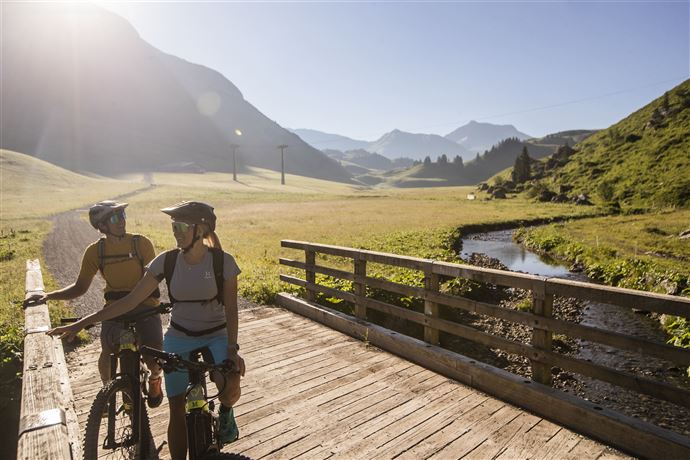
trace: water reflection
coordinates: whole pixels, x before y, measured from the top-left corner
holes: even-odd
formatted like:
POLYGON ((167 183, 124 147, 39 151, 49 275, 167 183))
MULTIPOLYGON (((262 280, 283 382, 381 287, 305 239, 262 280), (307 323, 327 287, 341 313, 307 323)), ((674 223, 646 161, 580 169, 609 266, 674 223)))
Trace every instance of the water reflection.
POLYGON ((549 257, 540 256, 527 250, 522 246, 512 242, 512 231, 508 230, 476 235, 471 239, 463 239, 462 255, 464 259, 474 252, 485 254, 490 257, 498 259, 507 266, 509 270, 534 274, 549 277, 571 278, 572 276, 567 267, 549 257))

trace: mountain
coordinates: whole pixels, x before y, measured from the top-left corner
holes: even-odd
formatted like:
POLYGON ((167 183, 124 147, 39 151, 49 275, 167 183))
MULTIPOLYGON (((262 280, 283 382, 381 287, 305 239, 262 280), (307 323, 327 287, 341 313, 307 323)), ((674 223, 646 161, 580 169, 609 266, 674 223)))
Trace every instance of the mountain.
POLYGON ((525 140, 532 137, 517 130, 513 125, 497 125, 489 123, 483 123, 474 121, 470 121, 469 123, 458 128, 444 137, 461 145, 467 150, 475 153, 480 152, 484 152, 501 141, 508 138, 516 138, 520 140, 525 140))
POLYGON ((327 133, 316 130, 308 129, 292 129, 290 131, 298 135, 303 140, 310 145, 320 150, 328 149, 344 151, 362 149, 366 148, 370 142, 353 139, 336 134, 327 133))
MULTIPOLYGON (((366 168, 368 170, 373 170, 388 171, 397 168, 409 167, 413 165, 413 160, 409 158, 397 158, 392 160, 376 153, 371 153, 363 149, 351 150, 344 152, 330 149, 326 149, 322 151, 332 158, 337 160, 366 168)), ((353 169, 344 165, 348 171, 353 172, 353 169)))
POLYGON ((529 155, 534 160, 546 158, 558 151, 560 147, 574 145, 579 140, 585 139, 596 131, 589 130, 574 130, 551 134, 539 139, 520 140, 516 138, 508 138, 499 142, 483 154, 477 153, 471 161, 459 163, 452 158, 447 158, 445 162, 436 160, 416 165, 403 171, 399 171, 389 174, 383 179, 388 185, 398 187, 426 187, 460 185, 473 185, 486 180, 514 165, 517 157, 525 146, 529 155))
POLYGON ((546 175, 543 182, 556 191, 562 186, 572 187, 573 193, 585 193, 601 202, 617 202, 623 207, 659 208, 665 206, 690 207, 690 79, 682 83, 642 108, 608 128, 595 133, 575 146, 575 151, 568 155, 555 156, 545 163, 546 175))
POLYGON ((366 148, 367 151, 377 153, 391 159, 399 157, 406 157, 418 160, 423 160, 427 155, 433 159, 443 154, 451 158, 459 154, 464 160, 468 160, 473 157, 470 152, 460 145, 441 136, 430 134, 420 134, 404 132, 397 129, 385 134, 378 140, 369 144, 366 148))
POLYGON ((90 171, 108 175, 134 171, 159 170, 171 164, 192 163, 205 170, 229 171, 231 167, 231 144, 237 144, 238 164, 280 170, 279 145, 285 144, 286 172, 336 181, 350 181, 350 175, 342 166, 268 118, 244 99, 239 89, 218 72, 164 53, 145 42, 125 20, 92 4, 70 4, 28 3, 2 3, 1 126, 0 147, 23 152, 75 171, 90 171))

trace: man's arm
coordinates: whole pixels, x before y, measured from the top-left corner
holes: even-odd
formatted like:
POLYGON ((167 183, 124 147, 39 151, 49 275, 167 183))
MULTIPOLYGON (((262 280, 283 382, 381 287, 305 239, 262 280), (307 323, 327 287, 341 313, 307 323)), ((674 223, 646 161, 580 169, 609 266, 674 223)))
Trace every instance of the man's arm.
POLYGON ((34 303, 42 303, 51 300, 70 300, 84 295, 88 290, 98 269, 97 265, 91 260, 93 254, 91 254, 92 249, 89 246, 84 253, 82 260, 79 274, 76 281, 72 284, 64 288, 46 293, 42 295, 38 294, 31 296, 24 301, 24 306, 34 303))

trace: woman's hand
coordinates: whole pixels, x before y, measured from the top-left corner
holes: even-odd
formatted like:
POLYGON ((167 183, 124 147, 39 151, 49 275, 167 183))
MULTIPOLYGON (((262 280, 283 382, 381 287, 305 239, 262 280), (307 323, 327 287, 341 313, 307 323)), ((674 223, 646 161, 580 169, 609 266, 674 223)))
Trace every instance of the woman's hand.
POLYGON ((65 338, 70 342, 72 342, 76 336, 78 332, 82 330, 83 326, 76 323, 63 326, 52 329, 45 333, 51 336, 57 336, 62 339, 65 338))
POLYGON ((228 345, 228 356, 227 360, 232 363, 233 369, 237 371, 241 375, 239 376, 244 376, 245 372, 245 363, 243 357, 239 356, 238 351, 234 345, 228 345))
POLYGON ((47 302, 48 298, 47 294, 34 294, 24 300, 23 304, 23 308, 25 308, 29 306, 43 303, 47 302))

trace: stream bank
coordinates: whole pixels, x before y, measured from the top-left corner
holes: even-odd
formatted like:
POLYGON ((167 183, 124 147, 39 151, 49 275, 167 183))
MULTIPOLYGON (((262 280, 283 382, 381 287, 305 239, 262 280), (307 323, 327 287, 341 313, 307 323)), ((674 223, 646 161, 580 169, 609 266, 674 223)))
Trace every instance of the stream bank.
MULTIPOLYGON (((690 420, 685 409, 582 376, 554 368, 553 372, 555 387, 615 410, 685 435, 690 435, 690 420)), ((531 252, 522 246, 513 242, 511 229, 469 235, 462 240, 461 258, 476 265, 507 269, 544 276, 591 282, 583 273, 573 273, 562 263, 550 257, 531 252)), ((557 297, 554 302, 554 317, 595 327, 628 333, 658 343, 665 343, 668 337, 655 316, 606 304, 557 297)), ((554 338, 554 347, 557 351, 577 358, 612 367, 632 374, 650 377, 678 386, 690 389, 690 382, 683 370, 671 363, 580 340, 576 340, 556 334, 554 338)), ((531 331, 526 327, 491 318, 475 318, 471 325, 487 332, 525 343, 530 343, 531 331)), ((529 360, 498 351, 495 353, 505 359, 504 368, 519 375, 530 376, 529 360)), ((529 293, 515 289, 506 289, 507 299, 499 301, 502 306, 513 309, 529 308, 529 293)))

